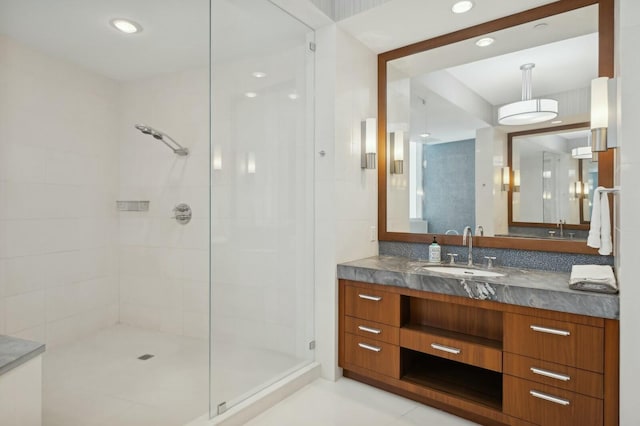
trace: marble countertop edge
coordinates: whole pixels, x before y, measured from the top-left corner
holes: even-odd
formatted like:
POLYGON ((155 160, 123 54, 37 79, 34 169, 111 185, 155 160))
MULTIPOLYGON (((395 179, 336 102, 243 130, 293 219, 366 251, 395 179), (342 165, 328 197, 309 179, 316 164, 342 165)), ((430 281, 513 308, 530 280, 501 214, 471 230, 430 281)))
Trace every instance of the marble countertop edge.
POLYGON ((388 285, 430 292, 529 307, 610 319, 619 319, 619 295, 572 290, 568 286, 570 273, 516 268, 495 268, 491 271, 504 273, 505 277, 483 277, 463 278, 432 272, 423 267, 429 265, 426 261, 394 256, 376 256, 338 264, 337 271, 338 278, 384 285, 388 285))
POLYGON ((43 353, 46 347, 45 344, 23 339, 8 336, 0 335, 0 376, 10 371, 43 353))

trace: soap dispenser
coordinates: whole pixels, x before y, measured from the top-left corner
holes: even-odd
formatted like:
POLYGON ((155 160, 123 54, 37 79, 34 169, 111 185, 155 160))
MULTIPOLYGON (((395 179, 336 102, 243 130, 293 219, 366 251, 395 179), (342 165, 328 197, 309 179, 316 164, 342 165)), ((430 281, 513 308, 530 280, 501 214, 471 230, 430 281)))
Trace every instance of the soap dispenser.
POLYGON ((441 247, 437 242, 436 238, 434 235, 432 244, 429 247, 429 262, 432 263, 440 263, 441 261, 441 247))

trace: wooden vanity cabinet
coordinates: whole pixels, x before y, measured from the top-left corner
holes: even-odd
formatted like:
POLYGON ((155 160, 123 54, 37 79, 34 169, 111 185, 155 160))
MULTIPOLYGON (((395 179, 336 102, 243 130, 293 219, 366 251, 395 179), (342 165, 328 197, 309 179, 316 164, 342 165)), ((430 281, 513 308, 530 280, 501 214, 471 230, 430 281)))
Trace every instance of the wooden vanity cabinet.
POLYGON ((398 287, 339 280, 339 364, 343 369, 344 375, 459 415, 484 425, 543 426, 618 426, 618 321, 425 292, 398 287))

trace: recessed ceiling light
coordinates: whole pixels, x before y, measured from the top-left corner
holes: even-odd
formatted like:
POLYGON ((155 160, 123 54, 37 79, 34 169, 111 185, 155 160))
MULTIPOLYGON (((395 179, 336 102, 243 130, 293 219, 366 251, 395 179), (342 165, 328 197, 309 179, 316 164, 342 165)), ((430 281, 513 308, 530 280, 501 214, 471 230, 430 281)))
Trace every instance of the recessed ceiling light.
POLYGON ((544 29, 548 27, 548 24, 544 22, 540 23, 539 23, 534 26, 534 29, 539 30, 544 29))
POLYGON ((551 121, 551 124, 560 124, 564 121, 560 120, 554 120, 556 121, 551 121))
POLYGON ((141 25, 133 21, 125 19, 117 18, 119 19, 111 19, 110 23, 113 27, 122 32, 128 34, 132 34, 137 33, 142 31, 141 25))
POLYGON ((430 136, 430 133, 423 133, 419 135, 421 136, 419 137, 426 138, 430 136))
POLYGON ((468 12, 472 9, 474 5, 472 1, 468 0, 462 0, 464 1, 459 1, 454 4, 451 9, 453 13, 459 14, 468 12))
POLYGON ((490 37, 486 37, 478 40, 477 40, 475 44, 479 47, 486 47, 494 43, 495 41, 495 39, 490 37))
POLYGON ((247 98, 253 98, 257 97, 257 93, 255 92, 246 92, 245 95, 247 98))
POLYGON ((262 78, 266 77, 266 73, 260 71, 256 71, 252 73, 252 76, 256 78, 262 78))

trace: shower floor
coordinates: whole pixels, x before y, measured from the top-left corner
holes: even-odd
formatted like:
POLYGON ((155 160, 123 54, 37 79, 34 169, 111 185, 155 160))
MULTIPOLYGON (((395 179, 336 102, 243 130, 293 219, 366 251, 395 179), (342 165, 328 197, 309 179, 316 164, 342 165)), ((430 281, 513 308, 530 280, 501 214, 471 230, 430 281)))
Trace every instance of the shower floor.
MULTIPOLYGON (((45 352, 43 368, 43 426, 180 426, 206 413, 209 408, 209 348, 206 340, 152 331, 125 325, 116 325, 73 343, 49 349, 45 352), (153 356, 145 361, 137 358, 148 354, 153 356)), ((285 355, 230 345, 220 346, 213 361, 216 378, 214 385, 214 394, 237 396, 298 364, 299 360, 285 355)))

